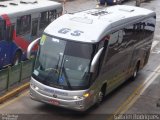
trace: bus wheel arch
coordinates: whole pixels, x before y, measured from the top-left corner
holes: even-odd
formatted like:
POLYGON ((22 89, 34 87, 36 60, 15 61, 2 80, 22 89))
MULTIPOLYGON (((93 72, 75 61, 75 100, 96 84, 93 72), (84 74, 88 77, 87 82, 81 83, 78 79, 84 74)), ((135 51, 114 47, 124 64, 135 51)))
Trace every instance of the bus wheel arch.
POLYGON ((15 53, 13 57, 13 60, 12 65, 18 65, 19 64, 21 60, 22 52, 19 48, 15 53))

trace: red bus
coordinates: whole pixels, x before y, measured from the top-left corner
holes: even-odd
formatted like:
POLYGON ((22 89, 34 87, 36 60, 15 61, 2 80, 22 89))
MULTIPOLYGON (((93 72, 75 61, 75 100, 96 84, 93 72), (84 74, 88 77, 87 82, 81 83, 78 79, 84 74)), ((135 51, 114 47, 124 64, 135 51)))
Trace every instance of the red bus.
MULTIPOLYGON (((42 33, 44 29, 47 25, 58 17, 62 14, 62 6, 60 3, 51 1, 28 1, 23 0, 19 1, 10 1, 0 2, 0 69, 9 65, 14 65, 18 64, 21 60, 25 60, 26 58, 26 50, 31 41, 39 37, 42 33)), ((36 48, 34 48, 34 51, 36 51, 36 48)))

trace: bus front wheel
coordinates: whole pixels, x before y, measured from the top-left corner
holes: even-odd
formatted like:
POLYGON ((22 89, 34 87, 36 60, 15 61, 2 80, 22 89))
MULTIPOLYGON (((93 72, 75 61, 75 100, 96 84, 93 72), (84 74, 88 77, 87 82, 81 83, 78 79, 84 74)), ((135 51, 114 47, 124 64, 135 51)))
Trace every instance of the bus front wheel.
POLYGON ((103 100, 104 96, 103 92, 102 91, 101 89, 98 94, 97 105, 101 104, 103 100))
POLYGON ((13 65, 18 65, 20 63, 21 59, 21 52, 20 51, 16 52, 16 53, 13 60, 13 65))
POLYGON ((96 105, 99 106, 102 102, 104 100, 106 89, 106 84, 104 84, 98 93, 97 100, 97 101, 96 105))

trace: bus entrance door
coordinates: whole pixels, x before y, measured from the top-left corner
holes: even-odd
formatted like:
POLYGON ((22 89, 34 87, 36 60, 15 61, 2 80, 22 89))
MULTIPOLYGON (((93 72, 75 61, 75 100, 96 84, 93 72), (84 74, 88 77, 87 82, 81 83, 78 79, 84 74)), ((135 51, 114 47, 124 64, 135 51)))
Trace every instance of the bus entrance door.
MULTIPOLYGON (((4 35, 2 40, 0 42, 0 55, 1 61, 0 66, 4 66, 3 67, 10 65, 11 61, 10 62, 12 55, 13 52, 15 52, 11 49, 15 46, 11 45, 13 44, 12 40, 13 38, 13 34, 14 26, 12 25, 8 25, 10 26, 3 27, 3 31, 2 29, 4 35)), ((5 22, 4 21, 4 26, 5 26, 5 22)))
POLYGON ((5 44, 6 44, 5 41, 5 22, 1 17, 0 20, 0 67, 1 69, 4 64, 4 60, 5 54, 4 47, 6 47, 5 44))

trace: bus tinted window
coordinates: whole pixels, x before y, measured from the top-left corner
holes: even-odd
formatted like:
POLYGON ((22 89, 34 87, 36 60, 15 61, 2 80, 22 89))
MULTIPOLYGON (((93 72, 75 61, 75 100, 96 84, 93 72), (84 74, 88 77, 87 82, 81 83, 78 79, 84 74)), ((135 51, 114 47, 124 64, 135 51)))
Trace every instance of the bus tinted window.
POLYGON ((78 57, 87 59, 91 59, 92 55, 91 57, 93 50, 93 46, 90 44, 82 44, 84 43, 80 44, 82 43, 76 44, 78 43, 69 41, 68 43, 67 41, 67 46, 65 50, 65 54, 68 55, 78 57), (77 51, 74 50, 78 49, 77 50, 77 51))
POLYGON ((38 22, 38 20, 36 19, 32 21, 32 30, 31 34, 32 36, 36 36, 37 34, 38 22))
POLYGON ((17 34, 19 35, 26 34, 24 33, 30 32, 31 24, 31 15, 24 15, 26 16, 22 16, 17 19, 17 34))
POLYGON ((6 40, 7 40, 11 41, 13 37, 14 28, 14 24, 10 25, 12 26, 7 26, 6 31, 6 40))
POLYGON ((155 28, 155 23, 156 25, 155 20, 157 18, 153 17, 151 18, 150 18, 146 20, 145 21, 144 30, 145 34, 145 38, 147 38, 153 35, 155 28))
POLYGON ((49 13, 49 21, 51 22, 57 18, 57 14, 56 10, 51 10, 49 13))
POLYGON ((49 21, 49 12, 47 11, 43 12, 41 12, 40 23, 40 24, 39 28, 42 29, 46 27, 48 25, 49 21))
POLYGON ((134 37, 136 37, 139 36, 135 34, 136 29, 135 31, 134 28, 134 26, 132 25, 130 25, 126 27, 123 29, 123 44, 121 46, 122 48, 120 49, 124 49, 127 48, 132 45, 135 40, 136 40, 138 39, 134 37))

